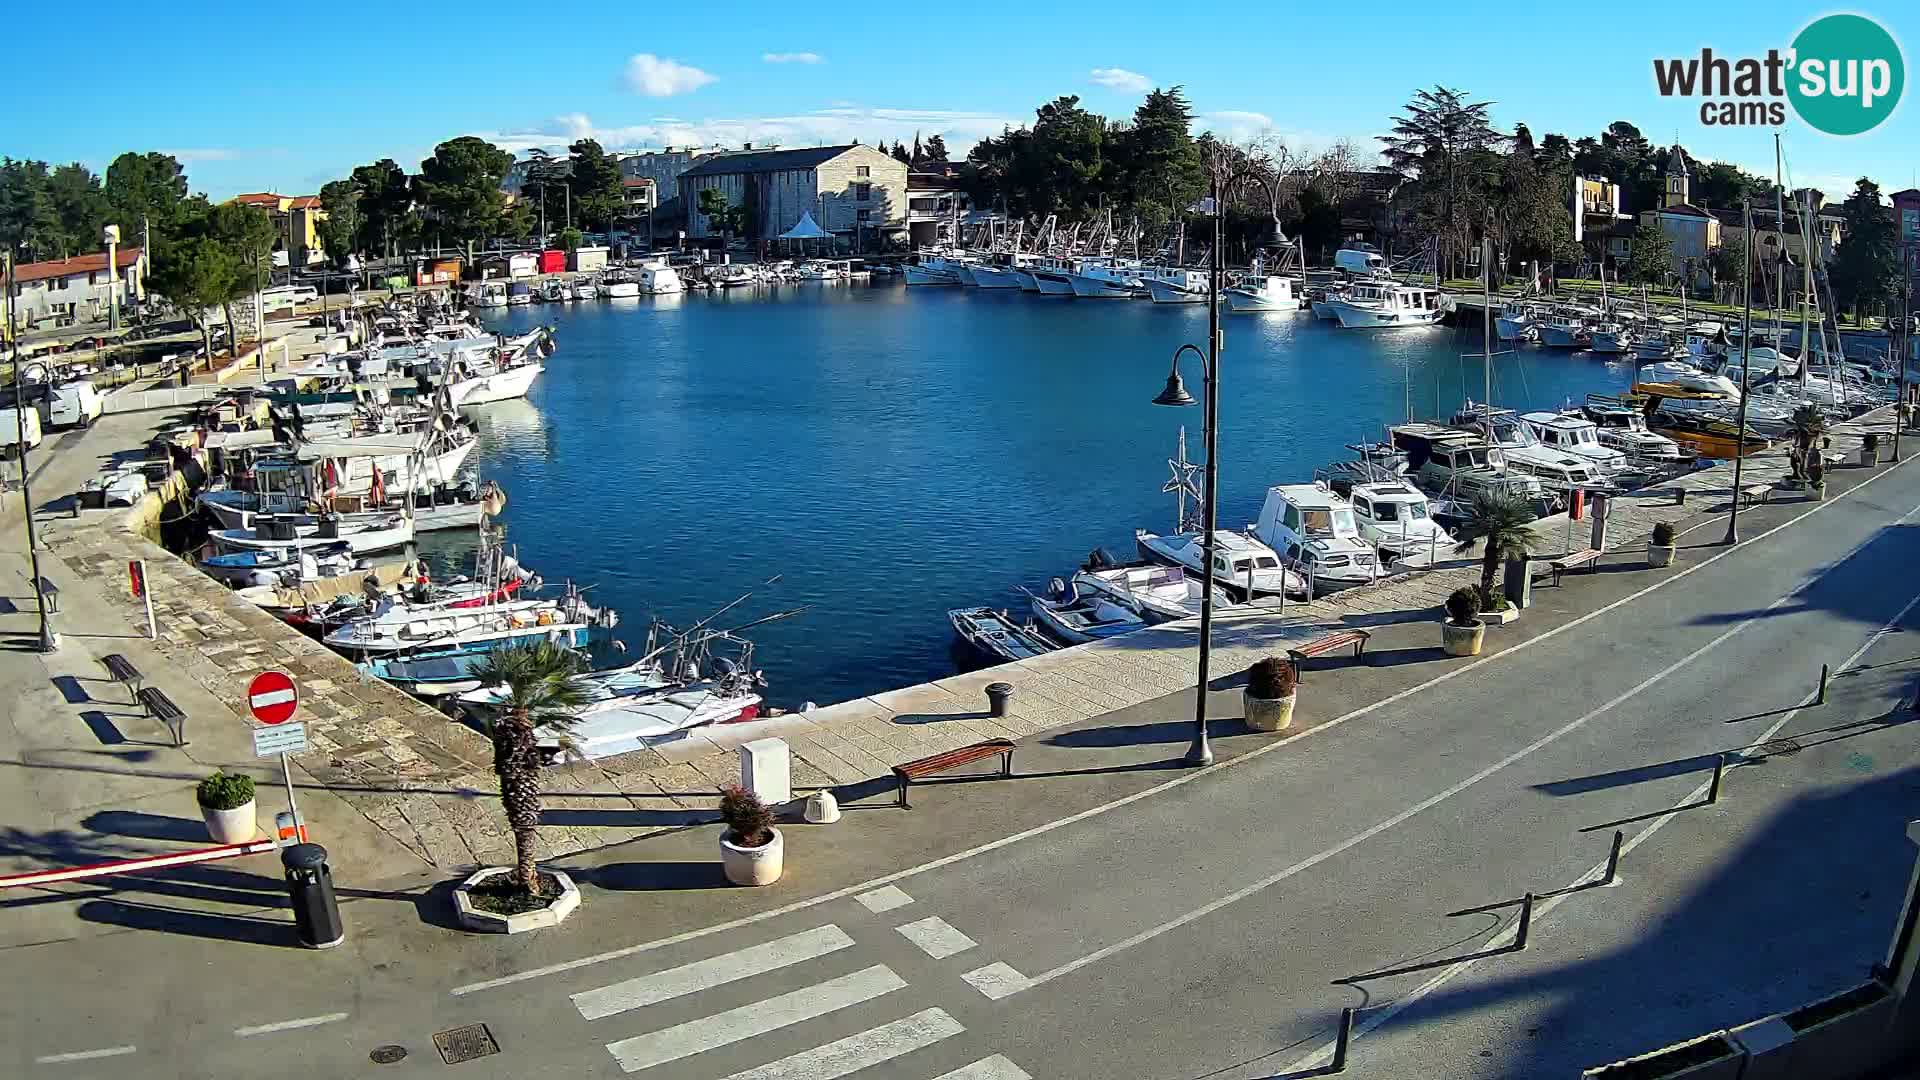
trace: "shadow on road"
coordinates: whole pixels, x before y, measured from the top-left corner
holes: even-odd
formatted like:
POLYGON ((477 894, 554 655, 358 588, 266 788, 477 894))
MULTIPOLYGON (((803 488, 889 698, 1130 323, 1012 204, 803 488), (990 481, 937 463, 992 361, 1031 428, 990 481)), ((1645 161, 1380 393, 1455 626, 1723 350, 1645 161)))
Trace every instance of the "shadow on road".
POLYGON ((583 868, 561 867, 570 875, 604 890, 615 891, 651 891, 731 888, 718 861, 673 861, 615 863, 597 867, 583 868))

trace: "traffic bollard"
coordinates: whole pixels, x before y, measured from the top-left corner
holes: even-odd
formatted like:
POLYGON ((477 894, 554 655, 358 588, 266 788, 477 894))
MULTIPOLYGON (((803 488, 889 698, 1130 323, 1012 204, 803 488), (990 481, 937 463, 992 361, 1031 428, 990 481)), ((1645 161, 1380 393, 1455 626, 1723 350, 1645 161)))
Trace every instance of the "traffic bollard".
POLYGON ((1520 951, 1526 948, 1530 931, 1530 925, 1535 898, 1533 892, 1527 892, 1524 896, 1520 913, 1518 926, 1513 951, 1520 951))
POLYGON ((1829 665, 1822 664, 1815 705, 1826 705, 1828 698, 1828 686, 1830 675, 1829 665))
POLYGON ((1706 801, 1708 805, 1716 804, 1721 790, 1726 760, 1725 754, 1716 756, 1714 769, 1706 801))
POLYGON ((1616 830, 1613 835, 1607 868, 1600 884, 1604 886, 1613 884, 1616 879, 1617 871, 1622 851, 1624 835, 1621 830, 1616 830))
POLYGON ((300 943, 310 948, 321 949, 339 945, 345 936, 338 908, 325 848, 317 844, 303 843, 283 848, 281 856, 300 943))
POLYGON ((1350 1007, 1343 1007, 1333 1057, 1328 1071, 1334 1073, 1343 1072, 1346 1066, 1354 1023, 1356 1010, 1350 1007))

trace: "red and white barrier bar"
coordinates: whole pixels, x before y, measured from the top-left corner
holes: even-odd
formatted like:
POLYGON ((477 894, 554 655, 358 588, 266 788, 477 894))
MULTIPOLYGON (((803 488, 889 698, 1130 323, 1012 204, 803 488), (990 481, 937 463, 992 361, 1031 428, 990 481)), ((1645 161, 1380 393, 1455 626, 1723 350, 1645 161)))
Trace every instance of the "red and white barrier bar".
POLYGON ((274 851, 281 845, 277 839, 262 839, 241 844, 226 845, 60 869, 0 876, 0 890, 15 887, 32 886, 126 874, 213 861, 228 858, 274 851))

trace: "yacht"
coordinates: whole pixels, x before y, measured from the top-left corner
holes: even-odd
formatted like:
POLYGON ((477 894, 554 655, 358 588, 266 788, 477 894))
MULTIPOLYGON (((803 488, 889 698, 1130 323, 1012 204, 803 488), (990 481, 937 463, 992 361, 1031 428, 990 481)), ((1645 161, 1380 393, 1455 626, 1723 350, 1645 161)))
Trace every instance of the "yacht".
MULTIPOLYGON (((1269 547, 1252 536, 1227 530, 1215 530, 1214 535, 1214 575, 1216 585, 1238 601, 1263 596, 1285 595, 1306 598, 1309 583, 1302 574, 1283 565, 1278 555, 1269 547)), ((1137 529, 1135 535, 1137 549, 1143 558, 1182 568, 1198 576, 1205 571, 1203 534, 1196 532, 1161 535, 1137 529)))
POLYGON ((1246 276, 1225 291, 1224 296, 1229 310, 1239 312, 1297 311, 1300 307, 1300 296, 1295 292, 1293 280, 1283 276, 1255 273, 1246 276))
POLYGON ((1442 291, 1432 287, 1403 285, 1391 282, 1356 282, 1344 297, 1327 300, 1327 306, 1343 328, 1387 328, 1429 326, 1439 323, 1451 306, 1442 291))
POLYGON ((1283 555, 1289 564, 1305 571, 1313 589, 1318 592, 1372 582, 1379 574, 1378 558, 1372 545, 1361 537, 1348 501, 1323 483, 1270 486, 1258 520, 1248 528, 1261 542, 1283 555))

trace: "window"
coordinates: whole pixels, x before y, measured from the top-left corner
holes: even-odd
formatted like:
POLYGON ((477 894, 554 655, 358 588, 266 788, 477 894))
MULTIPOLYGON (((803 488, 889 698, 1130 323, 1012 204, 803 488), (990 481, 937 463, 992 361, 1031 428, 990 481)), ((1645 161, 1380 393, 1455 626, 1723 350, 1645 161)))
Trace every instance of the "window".
POLYGON ((857 220, 861 223, 866 223, 870 221, 871 211, 865 209, 857 210, 857 220))
POLYGON ((856 167, 856 176, 861 177, 868 177, 872 174, 869 166, 862 165, 856 167))
POLYGON ((1301 524, 1301 517, 1299 509, 1288 503, 1283 515, 1283 523, 1288 530, 1298 531, 1301 524))
POLYGON ((854 185, 854 196, 857 201, 867 201, 871 196, 871 184, 867 183, 858 183, 854 185))

